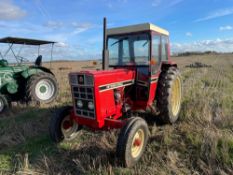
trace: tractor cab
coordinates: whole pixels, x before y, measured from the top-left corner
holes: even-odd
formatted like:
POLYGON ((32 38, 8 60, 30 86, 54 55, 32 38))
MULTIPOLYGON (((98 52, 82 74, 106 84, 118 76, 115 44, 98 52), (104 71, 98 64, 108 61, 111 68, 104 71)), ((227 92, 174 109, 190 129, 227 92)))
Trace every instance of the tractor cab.
POLYGON ((150 67, 149 71, 153 74, 156 73, 156 68, 158 69, 160 61, 167 61, 170 56, 168 51, 169 41, 169 32, 150 23, 146 23, 144 24, 134 25, 130 26, 110 29, 107 30, 107 49, 109 53, 109 67, 115 67, 113 68, 124 67, 150 67))
POLYGON ((134 106, 145 108, 148 104, 153 102, 154 97, 154 93, 150 93, 151 89, 155 90, 155 82, 157 82, 160 71, 160 67, 165 63, 169 61, 170 57, 169 48, 169 32, 161 28, 149 23, 134 25, 130 26, 110 29, 107 30, 107 42, 108 60, 109 58, 108 67, 110 68, 117 69, 121 68, 134 70, 136 72, 135 77, 135 83, 133 87, 134 88, 130 87, 132 92, 131 95, 131 99, 135 101, 134 106))

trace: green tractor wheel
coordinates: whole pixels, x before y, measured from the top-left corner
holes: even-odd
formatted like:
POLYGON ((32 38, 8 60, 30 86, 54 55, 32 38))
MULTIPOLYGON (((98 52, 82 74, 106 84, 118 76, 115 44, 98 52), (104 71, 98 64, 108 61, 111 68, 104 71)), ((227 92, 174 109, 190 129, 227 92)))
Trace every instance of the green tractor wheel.
POLYGON ((0 94, 0 114, 6 111, 9 107, 9 103, 7 97, 4 95, 0 94))
POLYGON ((56 79, 52 74, 46 73, 40 73, 32 76, 30 78, 27 84, 27 92, 28 100, 30 101, 34 101, 42 103, 49 103, 55 100, 58 94, 58 84, 56 79))

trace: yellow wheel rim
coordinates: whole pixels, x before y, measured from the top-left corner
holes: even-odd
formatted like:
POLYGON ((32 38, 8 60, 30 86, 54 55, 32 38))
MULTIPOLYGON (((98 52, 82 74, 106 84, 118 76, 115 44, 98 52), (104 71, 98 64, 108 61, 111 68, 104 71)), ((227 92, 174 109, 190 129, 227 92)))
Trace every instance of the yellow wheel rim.
POLYGON ((62 121, 61 126, 61 130, 65 140, 69 140, 73 138, 77 135, 77 131, 78 127, 77 123, 71 120, 69 115, 67 115, 62 121))
POLYGON ((181 81, 179 77, 177 77, 172 85, 171 92, 171 107, 173 115, 176 116, 178 113, 180 109, 181 99, 181 81))
POLYGON ((139 156, 142 150, 144 143, 145 139, 145 135, 142 129, 139 129, 135 134, 133 138, 133 140, 131 146, 131 154, 133 158, 135 158, 139 156))

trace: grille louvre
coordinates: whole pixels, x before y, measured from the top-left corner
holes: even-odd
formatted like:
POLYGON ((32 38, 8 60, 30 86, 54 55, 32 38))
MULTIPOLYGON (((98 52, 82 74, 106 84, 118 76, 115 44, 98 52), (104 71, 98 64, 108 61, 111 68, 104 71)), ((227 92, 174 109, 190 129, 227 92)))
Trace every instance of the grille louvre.
POLYGON ((81 74, 76 75, 78 74, 71 74, 69 80, 70 78, 70 82, 72 85, 87 86, 91 86, 93 87, 94 85, 93 76, 89 75, 81 74))

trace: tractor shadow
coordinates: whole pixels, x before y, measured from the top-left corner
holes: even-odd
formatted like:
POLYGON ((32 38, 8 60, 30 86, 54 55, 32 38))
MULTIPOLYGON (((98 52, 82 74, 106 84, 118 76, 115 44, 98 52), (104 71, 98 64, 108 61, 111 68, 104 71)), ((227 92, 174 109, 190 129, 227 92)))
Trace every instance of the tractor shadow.
POLYGON ((106 148, 102 147, 102 146, 95 143, 91 144, 89 144, 75 150, 60 149, 60 150, 63 154, 60 155, 60 157, 66 157, 64 161, 60 161, 63 162, 69 162, 69 166, 75 167, 75 172, 79 172, 80 174, 84 174, 89 171, 95 172, 96 170, 106 168, 109 166, 113 167, 117 167, 119 166, 117 163, 115 155, 115 149, 113 150, 106 148))
POLYGON ((158 126, 158 127, 166 125, 167 124, 163 124, 165 123, 157 116, 152 115, 148 113, 144 113, 146 114, 141 114, 141 117, 145 119, 149 127, 152 126, 158 126))
POLYGON ((53 107, 41 108, 29 106, 25 107, 17 106, 8 111, 0 116, 0 151, 8 149, 13 149, 21 145, 22 145, 26 144, 32 140, 34 141, 34 138, 40 137, 48 133, 49 122, 51 117, 55 111, 56 109, 53 107))

